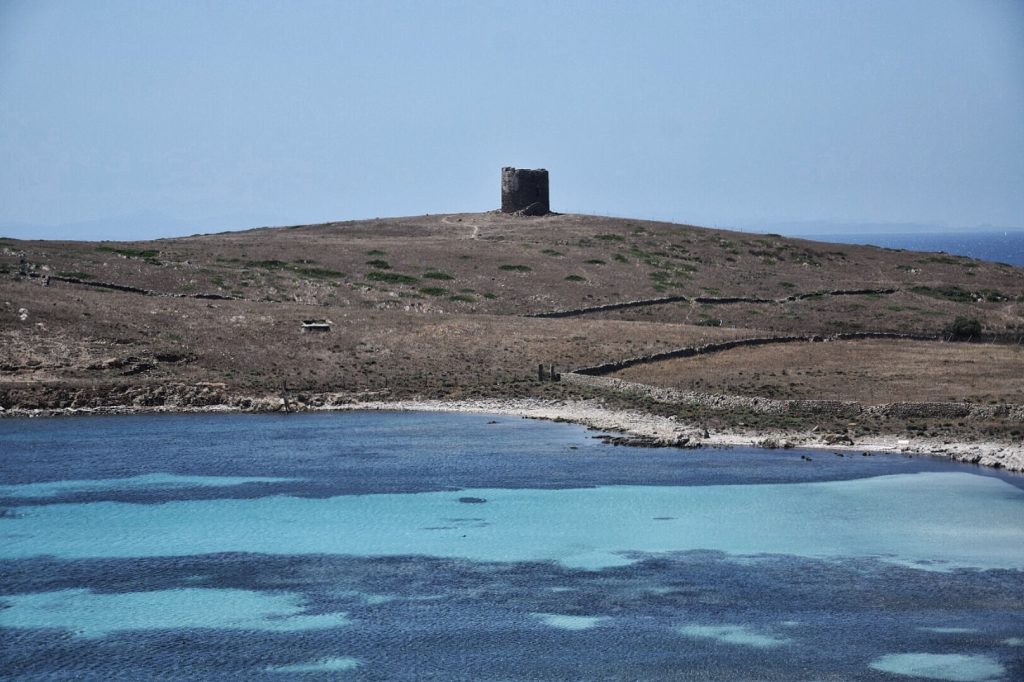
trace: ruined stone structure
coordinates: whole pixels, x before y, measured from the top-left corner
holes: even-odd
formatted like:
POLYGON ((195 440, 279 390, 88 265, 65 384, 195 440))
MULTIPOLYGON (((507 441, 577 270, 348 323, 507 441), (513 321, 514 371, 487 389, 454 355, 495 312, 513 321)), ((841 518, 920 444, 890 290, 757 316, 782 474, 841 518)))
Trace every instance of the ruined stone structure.
POLYGON ((519 169, 505 166, 502 170, 501 187, 502 192, 501 203, 501 212, 521 215, 545 215, 550 212, 548 171, 544 169, 519 169))

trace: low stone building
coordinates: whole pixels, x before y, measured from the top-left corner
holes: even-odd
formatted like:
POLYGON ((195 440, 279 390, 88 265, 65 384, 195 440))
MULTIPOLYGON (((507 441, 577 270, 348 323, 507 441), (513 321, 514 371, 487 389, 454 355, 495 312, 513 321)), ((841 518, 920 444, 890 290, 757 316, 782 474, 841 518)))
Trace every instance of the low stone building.
POLYGON ((331 325, 328 320, 320 319, 311 319, 309 320, 303 320, 302 325, 302 330, 304 333, 313 332, 329 332, 331 329, 331 325))

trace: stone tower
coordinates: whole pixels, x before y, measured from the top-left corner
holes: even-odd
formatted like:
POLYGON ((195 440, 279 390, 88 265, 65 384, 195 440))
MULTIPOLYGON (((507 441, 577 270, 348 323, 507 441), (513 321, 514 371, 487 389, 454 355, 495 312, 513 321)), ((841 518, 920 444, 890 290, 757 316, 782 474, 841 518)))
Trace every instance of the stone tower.
POLYGON ((519 169, 505 166, 502 170, 501 187, 502 192, 501 203, 501 211, 505 213, 516 213, 520 215, 545 215, 550 212, 548 171, 544 169, 519 169))

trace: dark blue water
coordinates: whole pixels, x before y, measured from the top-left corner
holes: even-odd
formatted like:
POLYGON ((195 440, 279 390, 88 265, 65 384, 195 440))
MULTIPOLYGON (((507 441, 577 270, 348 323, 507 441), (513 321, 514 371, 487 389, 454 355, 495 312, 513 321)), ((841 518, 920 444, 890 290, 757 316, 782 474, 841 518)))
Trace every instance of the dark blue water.
POLYGON ((827 242, 874 245, 889 248, 928 252, 938 252, 1019 266, 1024 266, 1024 231, 1000 231, 996 232, 907 233, 843 233, 831 234, 827 233, 802 235, 804 238, 827 242))
POLYGON ((641 449, 604 445, 581 427, 503 417, 417 413, 287 415, 197 415, 0 421, 0 676, 11 679, 269 679, 309 676, 360 679, 559 680, 686 679, 717 680, 908 679, 904 674, 928 672, 930 679, 1024 679, 1024 488, 1021 477, 920 457, 790 451, 641 449))

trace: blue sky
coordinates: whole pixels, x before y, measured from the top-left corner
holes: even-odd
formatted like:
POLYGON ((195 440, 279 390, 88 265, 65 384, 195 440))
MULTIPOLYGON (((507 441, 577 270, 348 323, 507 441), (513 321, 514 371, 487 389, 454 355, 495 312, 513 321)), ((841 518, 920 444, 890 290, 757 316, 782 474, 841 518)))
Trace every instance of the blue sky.
POLYGON ((499 204, 499 169, 505 165, 550 169, 554 210, 783 231, 786 225, 886 223, 1024 227, 1024 2, 915 0, 779 2, 310 2, 0 1, 0 234, 54 238, 144 238, 255 226, 492 209, 499 204))

